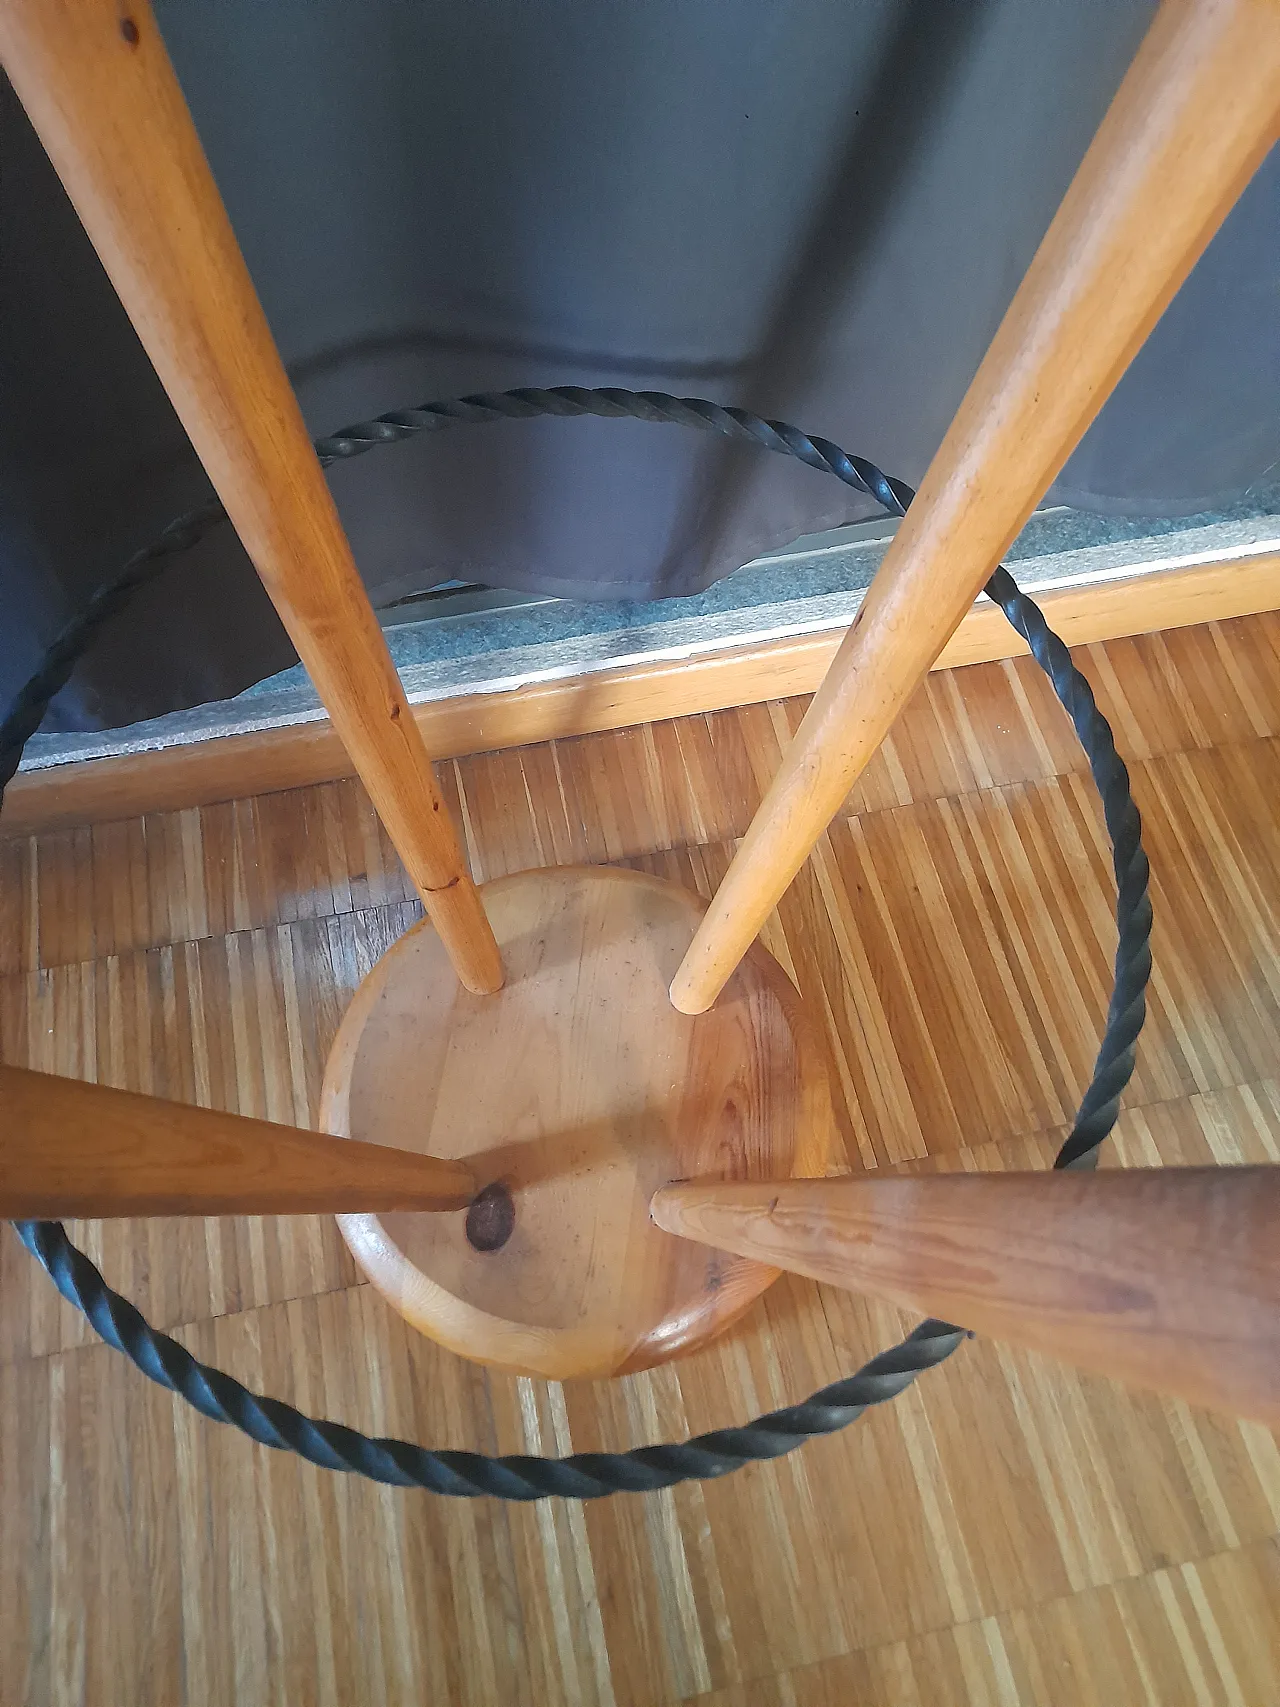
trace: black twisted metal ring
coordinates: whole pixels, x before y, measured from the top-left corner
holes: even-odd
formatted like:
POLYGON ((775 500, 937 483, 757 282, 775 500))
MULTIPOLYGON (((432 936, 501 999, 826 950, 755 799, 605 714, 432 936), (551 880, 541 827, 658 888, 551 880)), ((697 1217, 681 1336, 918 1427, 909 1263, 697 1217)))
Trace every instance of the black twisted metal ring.
MULTIPOLYGON (((99 1334, 148 1376, 212 1419, 231 1423, 260 1444, 292 1451, 319 1467, 355 1472, 376 1481, 457 1496, 487 1495, 522 1502, 552 1495, 585 1499, 621 1491, 643 1492, 728 1473, 746 1464, 780 1457, 808 1439, 845 1428, 867 1408, 893 1398, 923 1372, 948 1358, 966 1336, 961 1328, 935 1320, 923 1321, 905 1340, 801 1404, 774 1411, 745 1426, 713 1431, 684 1442, 558 1459, 428 1449, 402 1441, 370 1438, 340 1424, 308 1418, 291 1406, 253 1393, 226 1374, 199 1363, 173 1339, 149 1326, 134 1306, 110 1288, 92 1262, 71 1244, 60 1222, 14 1223, 24 1244, 44 1267, 63 1296, 84 1313, 99 1334)), ((1055 1167, 1088 1167, 1114 1125, 1145 1015, 1145 990, 1151 969, 1149 873, 1126 768, 1089 686, 1037 607, 1000 567, 984 589, 1027 642, 1076 728, 1102 799, 1118 885, 1115 984, 1090 1085, 1055 1167)), ((914 496, 912 489, 825 439, 738 409, 655 392, 559 387, 483 394, 392 412, 315 442, 324 465, 446 425, 545 415, 621 417, 694 426, 796 458, 873 497, 889 514, 902 515, 914 496)), ((149 579, 225 517, 214 502, 176 520, 62 630, 0 724, 0 803, 27 741, 97 630, 149 579)))

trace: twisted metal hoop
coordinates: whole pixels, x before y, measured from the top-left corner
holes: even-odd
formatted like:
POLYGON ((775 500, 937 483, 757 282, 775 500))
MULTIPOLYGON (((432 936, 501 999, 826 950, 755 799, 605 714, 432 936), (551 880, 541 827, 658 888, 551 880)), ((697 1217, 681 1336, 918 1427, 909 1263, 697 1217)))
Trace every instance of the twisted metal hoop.
MULTIPOLYGON (((135 1307, 113 1290, 57 1222, 14 1222, 17 1233, 68 1301, 81 1310, 104 1340, 125 1354, 144 1374, 214 1420, 229 1422, 260 1444, 291 1451, 322 1468, 354 1472, 379 1482, 457 1496, 487 1495, 520 1502, 554 1495, 588 1500, 618 1491, 648 1492, 687 1480, 720 1477, 748 1463, 781 1457, 812 1437, 839 1431, 949 1356, 967 1335, 962 1329, 930 1318, 905 1339, 802 1403, 772 1412, 743 1427, 715 1430, 684 1442, 557 1459, 428 1449, 402 1441, 372 1438, 337 1423, 308 1418, 290 1405, 252 1393, 231 1377, 198 1362, 172 1338, 150 1327, 135 1307)), ((1111 730, 1065 646, 1006 570, 999 567, 985 588, 1027 643, 1072 721, 1102 798, 1118 888, 1114 986, 1092 1080, 1054 1167, 1091 1167, 1114 1124, 1132 1069, 1151 967, 1149 869, 1141 843, 1141 822, 1111 730)), ((689 425, 795 458, 874 498, 890 515, 903 515, 914 490, 828 441, 735 408, 663 393, 562 387, 479 394, 384 415, 314 442, 324 465, 453 424, 552 416, 590 415, 689 425)), ((101 626, 168 563, 226 517, 216 501, 178 519, 127 564, 60 633, 0 724, 0 794, 17 769, 23 747, 101 626)))

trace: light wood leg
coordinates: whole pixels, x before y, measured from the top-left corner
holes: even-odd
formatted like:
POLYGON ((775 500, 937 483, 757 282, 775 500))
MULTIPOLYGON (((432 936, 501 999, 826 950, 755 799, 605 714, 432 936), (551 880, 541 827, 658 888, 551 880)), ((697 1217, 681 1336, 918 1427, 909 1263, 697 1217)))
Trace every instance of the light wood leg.
POLYGON ((458 977, 474 992, 491 992, 502 986, 501 960, 417 729, 201 147, 147 0, 1 0, 0 57, 176 409, 445 944, 458 977))
POLYGON ((1273 0, 1165 0, 1027 274, 939 451, 671 987, 672 1002, 687 1014, 710 1006, 882 740, 1276 138, 1280 123, 1280 6, 1273 0))
POLYGON ((1114 1377, 1280 1425, 1280 1166, 1066 1172, 754 1183, 695 1182, 657 1192, 651 1210, 659 1227, 716 1248, 860 1292, 1114 1377))

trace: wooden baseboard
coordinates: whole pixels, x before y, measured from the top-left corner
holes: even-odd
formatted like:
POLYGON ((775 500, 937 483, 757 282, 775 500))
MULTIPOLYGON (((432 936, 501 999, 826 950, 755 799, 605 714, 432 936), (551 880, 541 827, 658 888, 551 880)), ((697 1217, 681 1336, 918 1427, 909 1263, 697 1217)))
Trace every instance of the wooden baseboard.
MULTIPOLYGON (((414 707, 429 749, 439 759, 556 739, 815 691, 840 642, 841 630, 827 631, 715 651, 689 659, 651 661, 513 689, 464 694, 414 707)), ((159 751, 57 765, 17 776, 6 791, 0 837, 194 806, 333 780, 353 773, 345 751, 326 720, 206 740, 159 751)), ((1280 551, 1264 551, 1156 570, 1090 577, 1040 590, 1036 596, 1055 630, 1072 646, 1280 608, 1280 551)), ((1016 655, 1027 650, 998 608, 983 600, 971 609, 935 667, 957 667, 1016 655)))

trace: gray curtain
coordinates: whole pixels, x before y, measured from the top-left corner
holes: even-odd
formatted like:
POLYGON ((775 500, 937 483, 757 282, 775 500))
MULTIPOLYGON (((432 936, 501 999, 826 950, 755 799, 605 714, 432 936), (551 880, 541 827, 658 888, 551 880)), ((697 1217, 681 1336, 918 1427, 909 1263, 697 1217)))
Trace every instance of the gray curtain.
MULTIPOLYGON (((626 384, 708 396, 793 420, 915 482, 924 470, 1152 14, 1139 0, 1048 6, 886 0, 470 0, 408 5, 398 0, 162 0, 159 18, 276 337, 314 432, 430 397, 531 383, 626 384)), ((688 593, 785 540, 869 514, 855 495, 810 470, 673 429, 626 423, 544 421, 458 429, 336 469, 333 486, 369 588, 381 601, 453 576, 592 599, 688 593)), ((0 696, 13 691, 63 617, 134 547, 205 491, 202 473, 8 87, 0 98, 0 696)), ((1185 513, 1239 494, 1276 462, 1280 354, 1280 169, 1265 165, 1066 470, 1057 492, 1080 505, 1140 512, 1185 513)), ((231 693, 291 661, 292 653, 235 541, 225 529, 142 598, 80 671, 55 708, 60 727, 106 726, 231 693)))

